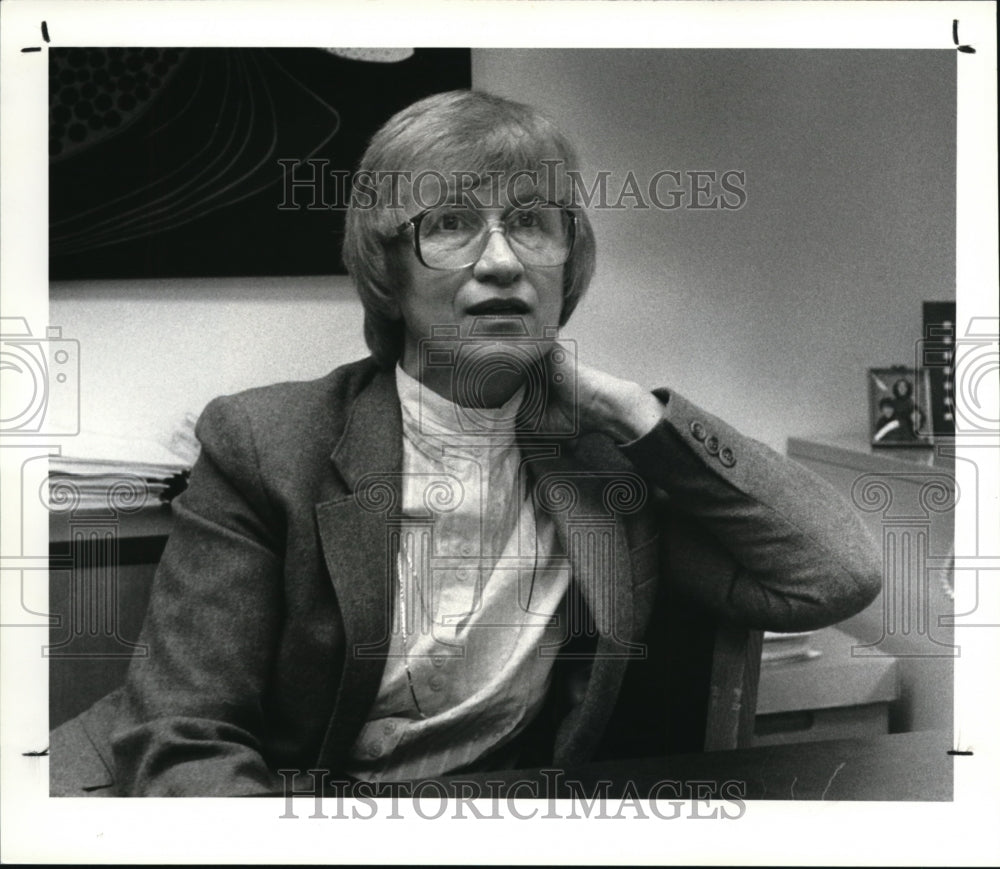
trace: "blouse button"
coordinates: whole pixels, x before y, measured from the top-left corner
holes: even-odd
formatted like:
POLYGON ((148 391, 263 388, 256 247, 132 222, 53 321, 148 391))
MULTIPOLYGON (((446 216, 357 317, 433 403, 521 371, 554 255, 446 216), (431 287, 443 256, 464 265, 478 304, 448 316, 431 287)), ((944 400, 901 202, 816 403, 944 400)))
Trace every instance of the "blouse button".
POLYGON ((433 691, 440 691, 444 685, 444 681, 442 677, 438 675, 434 675, 429 681, 430 686, 433 691))

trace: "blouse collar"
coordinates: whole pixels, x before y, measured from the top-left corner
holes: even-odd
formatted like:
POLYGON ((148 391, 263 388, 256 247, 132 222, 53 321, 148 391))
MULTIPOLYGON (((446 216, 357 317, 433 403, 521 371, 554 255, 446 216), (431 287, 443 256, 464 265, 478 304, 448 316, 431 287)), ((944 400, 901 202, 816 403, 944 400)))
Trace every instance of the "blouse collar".
POLYGON ((458 405, 426 387, 406 372, 397 364, 395 371, 396 385, 401 404, 404 435, 416 439, 449 437, 467 442, 486 435, 491 445, 508 444, 514 442, 516 418, 522 402, 525 389, 523 385, 500 408, 472 408, 458 405))

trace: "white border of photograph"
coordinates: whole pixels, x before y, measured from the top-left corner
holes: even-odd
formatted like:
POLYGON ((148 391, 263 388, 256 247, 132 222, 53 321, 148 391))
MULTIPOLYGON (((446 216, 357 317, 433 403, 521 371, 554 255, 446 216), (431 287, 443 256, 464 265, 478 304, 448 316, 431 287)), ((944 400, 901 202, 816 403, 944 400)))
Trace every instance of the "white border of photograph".
MULTIPOLYGON (((751 803, 736 824, 630 818, 621 822, 545 819, 545 806, 530 820, 453 822, 454 811, 433 822, 381 813, 368 821, 310 819, 308 800, 298 809, 299 820, 282 819, 284 800, 81 800, 48 798, 48 759, 23 756, 46 730, 47 674, 34 628, 6 627, 2 630, 0 755, 3 860, 14 862, 428 862, 733 863, 994 864, 999 858, 995 836, 998 804, 996 661, 1000 660, 1000 615, 995 590, 1000 579, 1000 552, 977 549, 996 544, 997 440, 990 435, 958 445, 957 480, 961 491, 973 492, 978 469, 981 501, 963 497, 958 504, 956 547, 958 567, 978 571, 979 580, 956 583, 956 613, 977 611, 982 628, 959 633, 962 655, 956 663, 956 747, 974 752, 955 761, 955 800, 951 803, 751 803)), ((25 316, 35 334, 44 334, 47 317, 47 45, 215 45, 472 46, 953 48, 953 20, 959 20, 959 39, 976 50, 958 54, 958 328, 996 329, 996 285, 996 36, 993 3, 933 3, 520 2, 227 2, 119 2, 9 0, 0 6, 2 140, 0 281, 4 316, 25 316)), ((4 502, 4 538, 31 541, 31 551, 48 551, 45 515, 12 516, 4 502)), ((971 418, 997 419, 993 397, 958 386, 958 401, 972 401, 971 418)), ((4 579, 3 611, 19 608, 18 589, 4 579)))

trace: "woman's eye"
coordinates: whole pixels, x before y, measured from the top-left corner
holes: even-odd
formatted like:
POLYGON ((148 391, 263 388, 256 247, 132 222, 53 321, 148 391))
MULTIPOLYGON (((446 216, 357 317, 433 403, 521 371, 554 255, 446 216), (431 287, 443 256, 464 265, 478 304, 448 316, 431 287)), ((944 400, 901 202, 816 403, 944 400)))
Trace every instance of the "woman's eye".
POLYGON ((539 214, 533 210, 531 211, 521 211, 515 212, 512 216, 512 225, 521 228, 533 228, 539 226, 540 222, 539 214))
POLYGON ((456 211, 447 211, 438 215, 433 222, 434 229, 440 231, 453 231, 466 230, 472 225, 473 221, 471 216, 462 212, 456 211))

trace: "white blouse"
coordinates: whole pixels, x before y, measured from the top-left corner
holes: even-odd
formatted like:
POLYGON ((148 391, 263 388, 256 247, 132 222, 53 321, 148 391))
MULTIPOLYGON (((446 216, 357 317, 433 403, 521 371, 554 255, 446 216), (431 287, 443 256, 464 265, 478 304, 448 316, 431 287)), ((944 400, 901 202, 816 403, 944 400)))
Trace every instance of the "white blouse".
POLYGON ((541 649, 562 636, 554 616, 570 582, 569 559, 555 556, 555 526, 546 512, 536 513, 515 438, 514 419, 523 397, 520 391, 499 409, 461 409, 425 387, 396 366, 396 382, 402 408, 403 452, 402 521, 399 534, 393 628, 385 672, 369 717, 351 751, 345 772, 357 778, 374 781, 411 779, 456 771, 510 742, 528 724, 542 704, 551 679, 554 657, 541 649))

